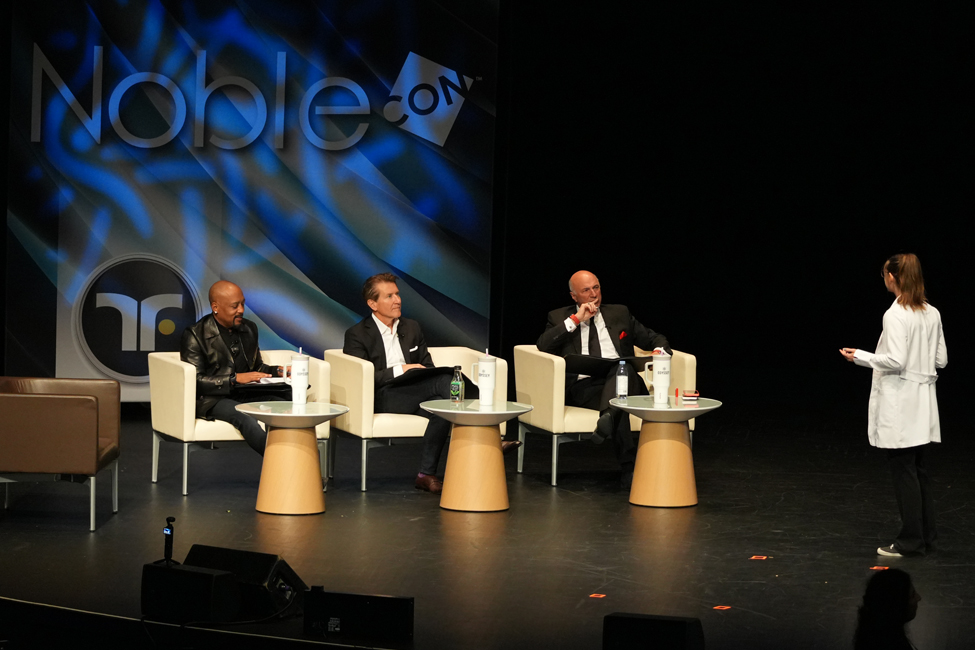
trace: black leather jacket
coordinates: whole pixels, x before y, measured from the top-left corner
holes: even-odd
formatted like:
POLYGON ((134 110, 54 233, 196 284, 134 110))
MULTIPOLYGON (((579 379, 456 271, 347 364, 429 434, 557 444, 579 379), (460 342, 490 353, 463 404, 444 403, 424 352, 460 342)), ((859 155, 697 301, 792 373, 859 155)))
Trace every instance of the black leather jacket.
MULTIPOLYGON (((234 373, 234 364, 231 352, 221 336, 217 322, 212 314, 208 314, 196 323, 184 330, 181 340, 180 351, 181 360, 196 366, 196 417, 207 418, 209 410, 222 398, 230 397, 231 387, 230 378, 234 373)), ((250 371, 256 371, 276 374, 278 368, 269 366, 263 363, 258 344, 258 331, 256 325, 251 321, 244 319, 238 329, 243 351, 250 371)))

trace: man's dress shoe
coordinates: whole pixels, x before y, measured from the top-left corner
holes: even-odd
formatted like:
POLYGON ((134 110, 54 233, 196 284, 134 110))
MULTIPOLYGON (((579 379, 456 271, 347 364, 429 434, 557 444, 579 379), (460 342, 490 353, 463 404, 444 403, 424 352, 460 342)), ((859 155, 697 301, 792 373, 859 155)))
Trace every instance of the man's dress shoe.
POLYGON ((513 451, 519 447, 523 444, 521 441, 516 440, 514 441, 502 441, 501 444, 502 453, 507 454, 513 451))
POLYGON ((425 475, 423 476, 418 476, 415 481, 415 488, 421 490, 427 491, 434 494, 441 494, 443 487, 443 483, 435 475, 425 475))

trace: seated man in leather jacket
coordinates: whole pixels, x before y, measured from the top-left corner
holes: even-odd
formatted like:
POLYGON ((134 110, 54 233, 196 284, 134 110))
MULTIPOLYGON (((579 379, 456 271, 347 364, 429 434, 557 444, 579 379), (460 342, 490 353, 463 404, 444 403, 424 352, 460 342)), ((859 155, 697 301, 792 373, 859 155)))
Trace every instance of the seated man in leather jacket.
POLYGON ((266 443, 266 433, 255 418, 237 411, 235 407, 239 403, 282 399, 279 392, 265 392, 256 387, 244 389, 240 386, 258 383, 264 377, 282 377, 285 371, 284 367, 264 365, 258 344, 258 330, 254 323, 243 318, 245 300, 241 289, 231 282, 222 280, 213 284, 208 293, 212 312, 184 330, 181 341, 180 354, 182 360, 195 366, 197 385, 196 416, 200 418, 227 421, 239 430, 247 442, 254 450, 263 455, 266 443))

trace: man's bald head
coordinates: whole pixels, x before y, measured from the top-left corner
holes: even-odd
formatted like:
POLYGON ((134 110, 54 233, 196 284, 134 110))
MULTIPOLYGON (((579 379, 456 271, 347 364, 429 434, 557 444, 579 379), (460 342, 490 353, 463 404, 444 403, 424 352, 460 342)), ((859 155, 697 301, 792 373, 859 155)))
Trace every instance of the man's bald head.
POLYGON ((581 305, 585 303, 594 303, 597 309, 601 301, 601 288, 597 277, 589 271, 581 270, 571 276, 569 283, 570 294, 572 298, 577 305, 581 305))
POLYGON ((213 314, 219 324, 227 328, 232 328, 240 324, 243 319, 244 306, 245 300, 241 288, 234 283, 224 280, 213 283, 209 291, 208 296, 213 314))
POLYGON ((582 288, 583 285, 594 283, 598 283, 598 280, 594 274, 585 270, 579 270, 570 277, 569 284, 570 292, 576 293, 577 288, 582 288))
POLYGON ((216 301, 217 296, 225 294, 228 292, 241 292, 240 287, 232 282, 224 280, 219 280, 210 287, 208 294, 208 299, 211 305, 216 301))

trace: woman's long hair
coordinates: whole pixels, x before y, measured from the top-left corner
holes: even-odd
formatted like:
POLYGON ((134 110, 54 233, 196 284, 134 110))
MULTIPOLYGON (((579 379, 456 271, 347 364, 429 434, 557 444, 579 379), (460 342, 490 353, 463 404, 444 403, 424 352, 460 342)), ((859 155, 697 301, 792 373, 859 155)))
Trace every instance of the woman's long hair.
POLYGON ((901 293, 897 300, 900 305, 916 310, 924 310, 926 302, 924 283, 920 263, 916 255, 910 253, 893 255, 885 262, 883 270, 892 274, 901 293))
POLYGON ((895 568, 878 571, 868 581, 862 604, 858 612, 858 623, 854 638, 854 650, 896 650, 913 648, 907 636, 905 628, 912 589, 910 574, 895 568))

